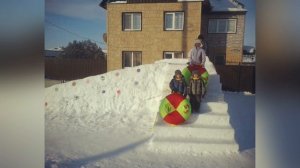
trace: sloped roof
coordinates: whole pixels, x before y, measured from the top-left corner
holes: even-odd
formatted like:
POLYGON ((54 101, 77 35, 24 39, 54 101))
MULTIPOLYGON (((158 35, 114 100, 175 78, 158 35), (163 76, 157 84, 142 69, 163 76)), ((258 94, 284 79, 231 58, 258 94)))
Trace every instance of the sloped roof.
MULTIPOLYGON (((244 5, 237 0, 207 0, 211 6, 212 12, 234 12, 241 11, 245 12, 247 11, 244 7, 244 5)), ((102 2, 98 5, 100 6, 105 9, 106 9, 106 4, 109 3, 127 3, 127 0, 102 0, 102 2)), ((179 2, 186 1, 190 1, 188 0, 176 0, 179 2)), ((164 2, 164 0, 160 0, 159 2, 164 2)), ((170 0, 166 0, 165 2, 170 2, 170 0)), ((203 1, 205 0, 201 0, 199 1, 203 1)), ((155 2, 154 0, 153 2, 155 2)))
POLYGON ((247 11, 244 7, 244 5, 236 0, 209 0, 210 2, 211 8, 212 6, 212 11, 215 12, 230 12, 243 11, 247 11))
POLYGON ((126 0, 102 0, 100 4, 98 5, 100 6, 105 9, 106 9, 106 7, 107 3, 116 2, 120 2, 125 3, 128 1, 126 0))

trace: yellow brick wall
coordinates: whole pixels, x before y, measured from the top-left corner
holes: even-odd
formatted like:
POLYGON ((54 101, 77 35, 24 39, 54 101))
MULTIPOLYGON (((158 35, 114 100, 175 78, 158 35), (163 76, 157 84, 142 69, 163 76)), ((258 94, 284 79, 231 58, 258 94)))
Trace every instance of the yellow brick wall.
POLYGON ((243 14, 239 15, 235 15, 235 18, 237 18, 237 30, 236 34, 228 34, 226 44, 227 42, 226 55, 226 63, 227 65, 238 64, 242 62, 243 50, 244 41, 245 23, 245 15, 241 15, 243 14))
POLYGON ((147 64, 152 63, 163 58, 163 51, 183 51, 186 58, 188 52, 193 46, 194 41, 200 33, 201 27, 201 2, 180 2, 178 3, 148 3, 126 4, 107 3, 107 17, 108 47, 107 66, 109 71, 122 68, 122 51, 142 51, 142 64, 147 64), (164 11, 184 11, 184 31, 164 31, 164 11), (122 12, 142 12, 142 31, 122 31, 122 12))

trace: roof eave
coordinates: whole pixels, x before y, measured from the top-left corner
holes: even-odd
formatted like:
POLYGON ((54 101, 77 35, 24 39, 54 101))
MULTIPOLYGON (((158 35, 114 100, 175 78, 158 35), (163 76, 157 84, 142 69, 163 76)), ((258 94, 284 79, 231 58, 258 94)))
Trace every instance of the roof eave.
POLYGON ((99 4, 99 6, 106 10, 107 8, 107 6, 108 0, 102 0, 99 4))
POLYGON ((212 13, 245 13, 249 12, 245 9, 243 10, 211 10, 212 13))

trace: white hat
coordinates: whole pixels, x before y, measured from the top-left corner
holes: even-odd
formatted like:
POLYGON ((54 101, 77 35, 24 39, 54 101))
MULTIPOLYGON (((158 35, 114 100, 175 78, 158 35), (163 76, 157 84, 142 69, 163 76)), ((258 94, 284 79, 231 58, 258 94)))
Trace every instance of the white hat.
POLYGON ((201 40, 197 39, 196 39, 194 43, 194 44, 199 43, 201 44, 201 40))

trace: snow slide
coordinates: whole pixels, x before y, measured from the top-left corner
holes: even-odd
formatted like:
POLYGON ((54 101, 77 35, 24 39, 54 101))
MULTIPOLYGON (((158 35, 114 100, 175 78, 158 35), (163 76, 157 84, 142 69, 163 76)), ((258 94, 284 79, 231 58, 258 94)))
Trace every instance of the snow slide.
POLYGON ((46 167, 166 167, 200 167, 226 167, 225 162, 232 167, 239 167, 245 160, 240 158, 237 145, 234 139, 234 131, 230 125, 227 110, 227 104, 224 100, 219 77, 212 64, 207 57, 206 68, 210 75, 207 94, 201 104, 200 113, 192 115, 188 121, 182 125, 175 127, 170 127, 164 123, 158 114, 161 99, 170 93, 168 85, 173 76, 176 69, 183 69, 186 65, 187 60, 183 59, 157 61, 153 64, 143 65, 131 68, 113 71, 103 74, 52 86, 45 89, 45 147, 46 167))
MULTIPOLYGON (((159 116, 154 131, 155 138, 148 149, 158 152, 181 153, 192 155, 199 155, 203 153, 209 153, 238 152, 238 145, 235 141, 234 136, 234 131, 229 123, 228 106, 224 99, 224 95, 221 89, 220 78, 211 62, 210 62, 208 58, 205 67, 210 75, 208 84, 207 93, 200 106, 199 113, 192 113, 190 119, 181 126, 170 127, 166 125, 159 116)), ((166 75, 171 78, 177 68, 183 69, 187 64, 171 63, 170 64, 166 75)), ((167 95, 170 93, 167 80, 165 80, 164 87, 164 94, 167 95)))

